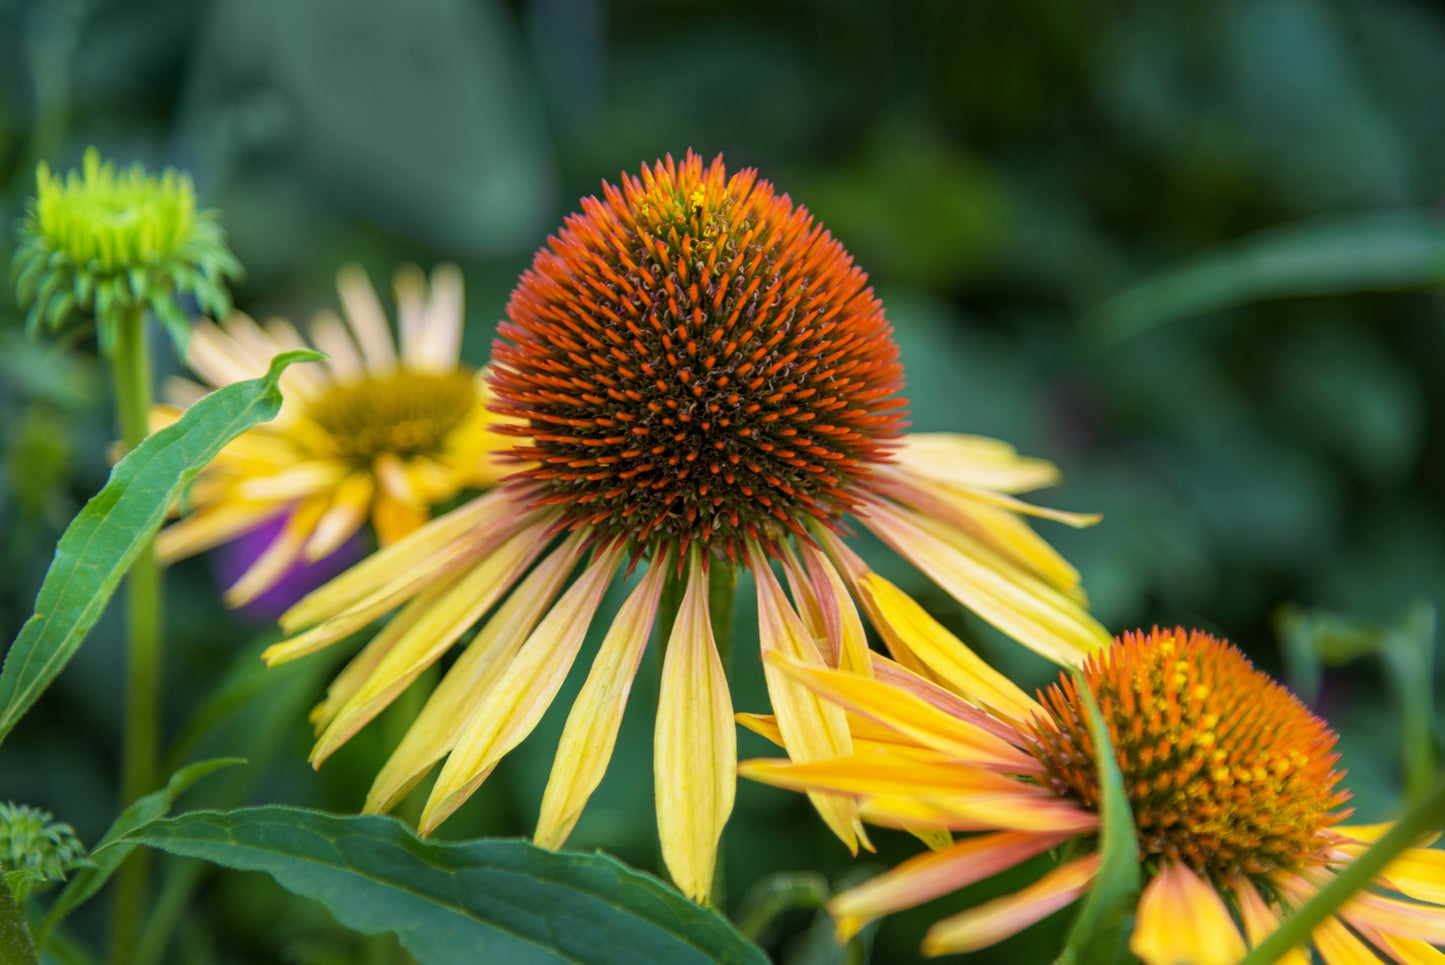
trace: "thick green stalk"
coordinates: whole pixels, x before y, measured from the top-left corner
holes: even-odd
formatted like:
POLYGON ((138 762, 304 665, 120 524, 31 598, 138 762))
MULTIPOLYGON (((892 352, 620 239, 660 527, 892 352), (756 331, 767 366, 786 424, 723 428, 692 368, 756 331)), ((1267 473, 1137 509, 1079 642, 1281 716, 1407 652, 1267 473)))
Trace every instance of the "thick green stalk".
MULTIPOLYGON (((122 806, 155 789, 160 735, 161 587, 159 570, 152 543, 143 549, 126 575, 128 636, 122 763, 122 806)), ((128 452, 148 435, 148 416, 151 405, 151 372, 145 337, 144 310, 137 307, 125 309, 115 325, 116 337, 112 364, 122 445, 128 452)), ((142 922, 150 859, 147 849, 138 849, 118 873, 112 937, 113 960, 119 965, 133 961, 142 922)))
POLYGON ((16 901, 10 887, 0 874, 0 965, 37 965, 37 955, 25 922, 23 910, 16 901))
POLYGON ((1445 824, 1445 783, 1442 783, 1410 810, 1385 834, 1356 860, 1342 868, 1331 882, 1295 912, 1284 919, 1278 928, 1241 961, 1240 965, 1271 965, 1284 957, 1286 952, 1309 941, 1311 932, 1346 901, 1373 881, 1397 855, 1418 843, 1420 838, 1445 824))

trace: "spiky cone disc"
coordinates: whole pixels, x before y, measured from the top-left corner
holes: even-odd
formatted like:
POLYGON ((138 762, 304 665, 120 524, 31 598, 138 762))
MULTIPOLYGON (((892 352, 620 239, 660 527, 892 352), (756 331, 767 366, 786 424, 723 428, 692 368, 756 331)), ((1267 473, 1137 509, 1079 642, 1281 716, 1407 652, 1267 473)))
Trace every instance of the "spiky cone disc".
POLYGON ((817 519, 829 524, 856 505, 871 463, 883 462, 904 425, 903 372, 881 305, 846 250, 806 211, 748 169, 728 177, 720 157, 708 167, 691 151, 680 165, 669 158, 616 187, 604 183, 604 199, 589 198, 540 252, 512 295, 493 353, 494 411, 524 422, 501 430, 521 437, 514 456, 536 464, 517 475, 535 484, 538 505, 562 506, 568 528, 586 527, 645 549, 684 556, 693 540, 733 560, 748 539, 771 543, 817 519))

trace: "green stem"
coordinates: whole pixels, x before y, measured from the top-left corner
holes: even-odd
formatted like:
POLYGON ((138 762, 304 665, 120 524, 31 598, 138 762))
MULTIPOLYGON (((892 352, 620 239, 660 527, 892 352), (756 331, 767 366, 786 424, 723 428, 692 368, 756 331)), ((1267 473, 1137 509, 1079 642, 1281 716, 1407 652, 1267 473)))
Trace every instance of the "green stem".
POLYGON ((1346 866, 1310 900, 1283 920, 1279 928, 1258 945, 1239 965, 1271 965, 1284 957, 1289 950, 1306 944, 1310 939, 1311 932, 1346 901, 1373 881, 1398 854, 1416 845, 1421 837, 1439 828, 1445 821, 1445 783, 1442 783, 1408 812, 1372 846, 1357 859, 1346 866))
MULTIPOLYGON (((154 789, 159 748, 161 641, 161 576, 151 543, 143 549, 127 573, 127 609, 128 633, 125 714, 122 753, 122 806, 154 789)), ((122 310, 115 324, 116 339, 112 364, 122 445, 129 452, 146 437, 151 403, 151 372, 145 337, 144 310, 138 306, 122 310)), ((118 873, 112 936, 112 953, 116 965, 129 965, 137 947, 150 862, 149 849, 137 849, 118 873)))
POLYGON ((7 882, 0 875, 0 965, 38 965, 37 954, 25 922, 23 911, 17 902, 7 882))

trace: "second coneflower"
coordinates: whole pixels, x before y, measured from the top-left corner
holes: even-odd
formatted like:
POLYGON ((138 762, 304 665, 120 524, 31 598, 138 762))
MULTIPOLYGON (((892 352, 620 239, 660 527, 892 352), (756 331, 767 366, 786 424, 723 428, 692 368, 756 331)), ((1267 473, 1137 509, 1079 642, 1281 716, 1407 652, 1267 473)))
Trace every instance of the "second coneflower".
MULTIPOLYGON (((313 343, 329 355, 325 363, 288 368, 281 381, 285 401, 278 417, 237 437, 202 473, 186 498, 187 516, 159 533, 156 550, 164 560, 182 558, 235 539, 273 519, 285 518, 279 533, 225 593, 228 605, 244 605, 277 584, 293 567, 325 558, 371 522, 382 545, 401 539, 431 518, 431 509, 464 491, 495 485, 502 472, 495 455, 508 443, 490 431, 484 375, 459 363, 464 311, 462 277, 453 265, 436 269, 429 284, 419 268, 405 267, 396 276, 400 349, 375 291, 360 268, 344 268, 337 278, 345 320, 328 311, 319 315, 310 329, 313 343)), ((205 321, 196 326, 187 351, 187 364, 213 388, 265 373, 275 354, 308 346, 291 323, 275 318, 262 325, 237 312, 219 326, 205 321)), ((172 403, 152 409, 152 430, 169 423, 209 389, 178 378, 168 388, 172 403)))
MULTIPOLYGON (((1099 704, 1122 775, 1146 878, 1129 947, 1147 965, 1234 965, 1383 832, 1381 826, 1347 827, 1333 731, 1231 645, 1202 632, 1157 631, 1125 635, 1083 663, 1082 679, 1099 704)), ((1092 886, 1101 864, 1093 845, 1099 825, 1100 784, 1084 703, 1074 680, 1065 675, 1036 701, 977 659, 919 610, 905 632, 918 650, 929 654, 930 681, 878 657, 881 679, 868 680, 775 657, 780 670, 849 714, 856 752, 824 762, 748 761, 739 766, 745 777, 814 794, 846 795, 869 820, 887 826, 981 832, 914 859, 833 899, 830 906, 843 940, 882 915, 930 901, 1058 848, 1070 856, 1033 885, 936 923, 923 941, 926 954, 964 953, 997 943, 1071 904, 1092 886)), ((1445 853, 1412 848, 1390 865, 1374 884, 1418 901, 1367 891, 1348 901, 1312 933, 1311 942, 1328 965, 1441 962, 1432 945, 1445 943, 1445 853)), ((774 718, 746 717, 743 723, 779 741, 774 718)), ((1308 959, 1295 949, 1279 961, 1303 965, 1308 959)))
MULTIPOLYGON (((734 803, 735 737, 728 683, 711 629, 708 569, 747 568, 757 581, 761 647, 809 665, 872 672, 858 603, 893 646, 892 613, 858 588, 869 572, 839 536, 850 514, 989 623, 1061 662, 1075 662, 1109 640, 1084 609, 1077 576, 1019 517, 1035 513, 1080 526, 1092 518, 1038 510, 1013 496, 1055 482, 1055 468, 992 440, 950 435, 904 436, 903 370, 881 305, 843 247, 806 212, 749 169, 732 175, 691 153, 680 165, 670 158, 589 199, 540 252, 512 296, 492 357, 493 412, 506 419, 517 470, 506 484, 424 527, 303 600, 282 619, 294 637, 267 652, 272 664, 314 653, 398 607, 398 613, 338 677, 318 713, 317 765, 373 718, 480 619, 492 613, 450 669, 373 785, 366 809, 388 811, 445 757, 420 822, 429 831, 451 814, 536 725, 566 677, 610 582, 633 562, 643 566, 642 579, 613 619, 564 730, 545 795, 536 841, 560 847, 602 776, 668 580, 681 577, 685 588, 665 647, 655 742, 656 803, 664 860, 682 891, 700 900, 710 893, 717 841, 734 803), (791 599, 771 568, 780 565, 791 599)), ((804 761, 846 755, 853 746, 844 713, 768 665, 767 682, 783 740, 804 761)), ((850 848, 867 843, 852 800, 818 796, 816 807, 850 848)))

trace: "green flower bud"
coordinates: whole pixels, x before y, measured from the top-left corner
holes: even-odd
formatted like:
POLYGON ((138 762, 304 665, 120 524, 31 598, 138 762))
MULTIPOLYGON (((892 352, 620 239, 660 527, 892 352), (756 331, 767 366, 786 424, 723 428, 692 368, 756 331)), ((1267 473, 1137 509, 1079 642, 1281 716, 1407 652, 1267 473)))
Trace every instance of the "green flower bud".
POLYGON ((85 849, 68 824, 54 822, 50 813, 30 806, 0 803, 0 870, 18 902, 23 902, 32 891, 46 883, 63 880, 67 872, 89 864, 85 849))
POLYGON ((203 311, 217 317, 228 314, 231 306, 225 280, 241 276, 241 266, 227 246, 215 210, 198 210, 190 176, 168 167, 159 178, 148 174, 139 163, 122 172, 91 148, 86 152, 82 169, 61 177, 42 162, 37 169, 37 191, 20 226, 12 267, 19 305, 28 309, 27 331, 33 334, 41 325, 58 330, 74 316, 93 316, 102 353, 109 355, 114 344, 116 319, 123 309, 150 309, 184 354, 190 324, 175 299, 182 294, 193 294, 203 311))

